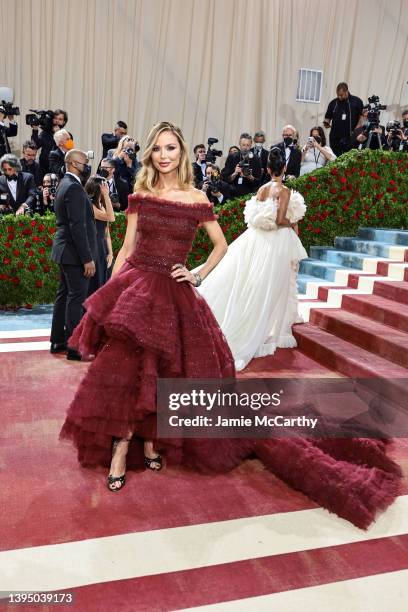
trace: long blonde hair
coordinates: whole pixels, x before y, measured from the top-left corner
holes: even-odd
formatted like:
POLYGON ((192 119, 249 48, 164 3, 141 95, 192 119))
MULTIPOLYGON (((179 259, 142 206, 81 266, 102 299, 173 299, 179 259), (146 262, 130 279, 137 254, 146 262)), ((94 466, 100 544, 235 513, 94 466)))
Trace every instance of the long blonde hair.
POLYGON ((192 167, 187 146, 180 128, 170 122, 164 121, 153 126, 147 138, 145 149, 141 160, 142 166, 136 176, 136 181, 134 187, 135 192, 140 190, 153 192, 156 183, 159 177, 159 173, 152 163, 151 157, 153 148, 160 134, 165 131, 170 131, 176 136, 180 146, 181 152, 180 162, 178 168, 178 180, 180 189, 188 189, 192 187, 193 179, 192 167))

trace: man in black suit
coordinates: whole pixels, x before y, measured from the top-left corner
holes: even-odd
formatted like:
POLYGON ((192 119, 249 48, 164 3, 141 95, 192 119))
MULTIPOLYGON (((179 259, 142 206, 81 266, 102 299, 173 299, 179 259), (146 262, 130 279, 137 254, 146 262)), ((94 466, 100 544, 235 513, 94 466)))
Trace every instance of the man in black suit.
POLYGON ((115 173, 116 166, 114 160, 106 158, 104 158, 101 162, 99 174, 105 178, 106 178, 109 188, 109 194, 113 207, 115 211, 125 211, 128 206, 129 187, 127 181, 115 173))
POLYGON ((195 160, 192 165, 193 169, 194 179, 194 184, 197 189, 201 189, 204 181, 206 177, 206 148, 204 144, 199 144, 194 146, 193 153, 194 151, 195 160))
POLYGON ((8 206, 10 210, 8 211, 2 208, 2 212, 9 212, 18 215, 23 214, 30 209, 34 204, 36 196, 36 187, 33 176, 29 173, 22 172, 21 164, 17 157, 11 154, 5 154, 0 160, 0 167, 3 174, 0 178, 0 192, 7 195, 6 204, 0 206, 8 206))
MULTIPOLYGON (((79 323, 83 313, 83 303, 87 296, 89 280, 95 273, 95 263, 97 256, 96 231, 92 206, 81 183, 86 181, 90 174, 90 169, 86 153, 78 149, 73 149, 67 153, 65 158, 66 172, 59 185, 54 203, 54 210, 56 215, 57 229, 52 249, 52 260, 59 264, 61 275, 60 281, 54 306, 51 333, 51 353, 64 352, 67 348, 67 343, 75 328, 79 323)), ((67 349, 67 359, 80 360, 80 354, 73 349, 67 349)))
POLYGON ((7 127, 5 123, 6 115, 4 107, 0 105, 0 157, 6 154, 11 152, 8 140, 9 137, 13 137, 17 135, 18 130, 18 126, 14 119, 13 115, 8 117, 9 123, 7 127))
POLYGON ((286 162, 286 169, 285 178, 299 177, 300 173, 301 159, 301 150, 297 147, 298 135, 296 128, 290 124, 283 127, 282 136, 282 141, 270 148, 276 147, 280 148, 285 156, 286 162))
POLYGON ((61 179, 65 173, 65 155, 73 146, 72 138, 69 132, 65 129, 61 129, 54 133, 54 140, 56 144, 56 148, 49 153, 49 172, 57 175, 61 179))
POLYGON ((224 168, 221 174, 223 179, 232 185, 236 196, 242 196, 255 192, 260 184, 262 171, 260 161, 254 154, 251 149, 253 144, 251 135, 248 133, 242 133, 240 137, 239 144, 240 152, 228 155, 224 168))
POLYGON ((127 124, 122 121, 118 121, 115 126, 113 133, 105 133, 101 136, 103 152, 102 157, 106 158, 110 149, 116 149, 121 138, 127 134, 127 124))
POLYGON ((363 101, 356 96, 350 94, 347 83, 342 82, 337 85, 336 91, 337 97, 330 102, 327 108, 323 124, 327 128, 331 128, 329 139, 331 148, 337 157, 350 150, 354 144, 353 133, 363 112, 363 101))
POLYGON ((264 148, 265 138, 265 132, 261 131, 257 131, 254 135, 254 145, 251 150, 254 154, 259 159, 261 166, 262 173, 261 180, 261 184, 268 182, 270 179, 269 175, 267 171, 267 164, 269 152, 268 150, 264 148))
POLYGON ((34 142, 30 141, 26 141, 23 145, 23 154, 20 160, 21 165, 23 172, 29 173, 33 175, 34 181, 37 187, 41 187, 43 178, 43 173, 39 164, 36 160, 37 150, 37 146, 34 142))

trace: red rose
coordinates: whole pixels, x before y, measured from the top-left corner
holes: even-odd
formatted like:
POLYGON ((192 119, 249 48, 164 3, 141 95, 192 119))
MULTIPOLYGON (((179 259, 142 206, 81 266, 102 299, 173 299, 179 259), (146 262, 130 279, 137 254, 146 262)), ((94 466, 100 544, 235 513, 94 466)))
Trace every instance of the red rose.
POLYGON ((18 256, 20 255, 20 251, 18 249, 14 249, 13 251, 13 255, 17 257, 18 256))
POLYGON ((38 242, 40 241, 40 237, 36 236, 33 236, 32 239, 33 242, 38 242))
POLYGON ((7 280, 8 276, 6 274, 2 273, 1 275, 0 273, 0 280, 7 280))
POLYGON ((21 269, 24 267, 24 263, 21 261, 19 261, 17 265, 18 268, 21 269))
POLYGON ((371 172, 370 175, 373 179, 378 180, 380 177, 377 173, 373 172, 371 172))
POLYGON ((39 224, 37 229, 38 229, 39 232, 44 232, 45 230, 45 225, 41 224, 39 224))
POLYGON ((5 242, 4 245, 6 248, 10 248, 11 247, 11 243, 9 242, 5 242))
POLYGON ((345 177, 341 177, 340 180, 340 181, 342 184, 346 184, 347 183, 347 179, 345 177))
POLYGON ((37 223, 36 220, 32 220, 31 222, 31 226, 34 227, 35 227, 37 223))
POLYGON ((389 182, 390 185, 395 185, 396 184, 394 180, 391 179, 389 182))
POLYGON ((34 252, 33 250, 29 250, 28 252, 28 256, 32 257, 33 255, 34 257, 34 252))
POLYGON ((20 282, 20 281, 19 277, 14 277, 13 279, 12 277, 12 282, 14 285, 18 285, 20 282))
POLYGON ((7 230, 9 233, 13 233, 14 232, 14 228, 13 226, 9 226, 8 225, 7 230))
POLYGON ((37 268, 36 264, 32 263, 30 263, 28 267, 30 271, 35 271, 37 268))
POLYGON ((319 234, 321 233, 321 229, 319 228, 315 228, 314 231, 314 233, 319 234))
POLYGON ((42 288, 43 286, 43 281, 39 279, 37 279, 35 283, 36 287, 38 288, 42 288))
POLYGON ((361 177, 366 176, 366 172, 363 170, 362 169, 359 173, 359 174, 361 177))
POLYGON ((38 250, 38 251, 40 254, 44 254, 46 250, 45 249, 44 247, 40 247, 38 250))
POLYGON ((50 238, 47 238, 46 244, 48 245, 46 246, 52 246, 53 242, 50 238))
POLYGON ((310 176, 309 179, 311 182, 315 182, 317 181, 317 177, 315 176, 310 176))
POLYGON ((121 232, 120 231, 117 235, 118 238, 122 239, 124 236, 125 235, 121 232))
POLYGON ((47 273, 50 271, 50 266, 46 265, 43 266, 43 271, 47 273))
POLYGON ((50 228, 49 232, 52 234, 54 234, 56 232, 56 228, 52 227, 54 228, 50 228))
POLYGON ((9 265, 11 264, 11 260, 9 258, 5 257, 3 260, 3 262, 5 265, 9 265))
POLYGON ((332 168, 334 169, 331 169, 330 173, 332 174, 330 175, 336 176, 338 174, 338 170, 336 168, 332 168))
POLYGON ((27 241, 27 243, 26 241, 24 245, 26 248, 30 248, 32 246, 31 242, 27 241))
POLYGON ((331 188, 330 191, 330 193, 335 194, 337 193, 337 190, 335 188, 331 188))
POLYGON ((383 193, 377 193, 375 196, 375 197, 377 200, 381 200, 383 196, 383 193))
POLYGON ((7 240, 9 241, 13 241, 15 237, 15 235, 14 234, 10 234, 7 236, 7 240))
POLYGON ((32 234, 32 230, 29 228, 25 228, 22 232, 23 235, 30 235, 32 234))

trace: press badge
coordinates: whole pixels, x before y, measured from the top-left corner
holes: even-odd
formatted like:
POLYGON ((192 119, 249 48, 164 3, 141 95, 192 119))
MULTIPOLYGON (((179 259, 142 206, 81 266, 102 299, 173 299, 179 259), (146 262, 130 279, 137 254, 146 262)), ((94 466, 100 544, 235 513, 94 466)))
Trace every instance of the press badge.
POLYGON ((347 115, 345 114, 347 113, 343 113, 342 116, 342 120, 346 120, 347 115))
POLYGON ((238 182, 238 183, 240 186, 243 182, 243 177, 239 177, 238 182))

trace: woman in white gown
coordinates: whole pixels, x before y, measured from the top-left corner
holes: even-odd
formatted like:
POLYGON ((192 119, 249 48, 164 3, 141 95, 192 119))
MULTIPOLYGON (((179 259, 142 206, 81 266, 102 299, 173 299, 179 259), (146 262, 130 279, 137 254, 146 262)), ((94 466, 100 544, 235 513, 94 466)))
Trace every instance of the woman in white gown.
POLYGON ((298 315, 296 280, 299 261, 308 256, 293 227, 304 216, 306 209, 303 197, 298 193, 290 190, 281 183, 285 170, 285 161, 279 148, 273 148, 269 154, 268 169, 272 180, 261 188, 246 204, 244 215, 248 228, 240 237, 230 244, 226 255, 198 289, 211 308, 226 338, 234 357, 236 369, 241 370, 254 358, 273 354, 277 347, 296 347, 296 342, 291 329, 293 324, 301 321, 298 315))

